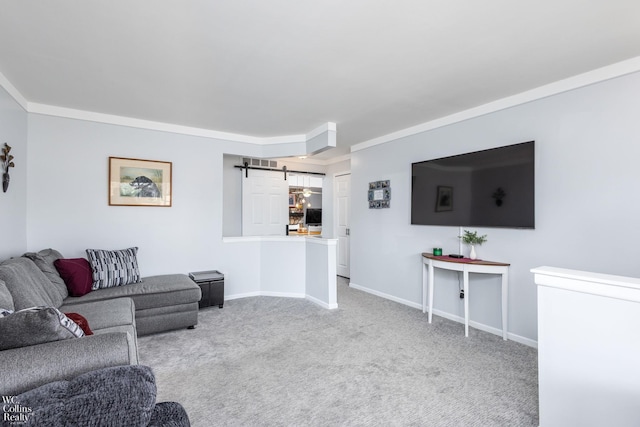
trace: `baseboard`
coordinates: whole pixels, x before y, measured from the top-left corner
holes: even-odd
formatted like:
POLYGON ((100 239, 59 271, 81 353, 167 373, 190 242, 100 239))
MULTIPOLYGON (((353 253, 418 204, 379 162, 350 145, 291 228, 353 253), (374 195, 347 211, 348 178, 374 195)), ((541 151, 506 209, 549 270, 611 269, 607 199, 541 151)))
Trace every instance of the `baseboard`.
MULTIPOLYGON (((349 286, 355 289, 363 291, 377 296, 383 298, 391 300, 416 309, 422 310, 422 305, 378 291, 370 289, 354 283, 350 281, 349 286)), ((507 332, 508 339, 534 348, 538 347, 537 341, 515 334, 507 332)), ((494 327, 479 323, 474 321, 470 321, 469 325, 474 328, 500 336, 502 336, 502 330, 494 327)), ((464 317, 434 309, 433 314, 456 322, 464 324, 464 317)))
POLYGON ((411 301, 399 298, 392 295, 387 294, 374 290, 358 285, 350 281, 349 286, 355 289, 363 291, 395 302, 412 307, 413 308, 422 309, 422 304, 417 304, 411 301))
POLYGON ((326 309, 332 310, 338 308, 338 304, 337 303, 331 304, 329 304, 314 297, 308 295, 307 294, 306 299, 326 309))
POLYGON ((264 296, 290 298, 306 299, 326 309, 338 309, 338 303, 333 304, 329 304, 316 298, 304 294, 298 293, 267 292, 259 291, 254 291, 256 292, 242 293, 243 294, 226 295, 224 299, 229 300, 251 297, 264 296))

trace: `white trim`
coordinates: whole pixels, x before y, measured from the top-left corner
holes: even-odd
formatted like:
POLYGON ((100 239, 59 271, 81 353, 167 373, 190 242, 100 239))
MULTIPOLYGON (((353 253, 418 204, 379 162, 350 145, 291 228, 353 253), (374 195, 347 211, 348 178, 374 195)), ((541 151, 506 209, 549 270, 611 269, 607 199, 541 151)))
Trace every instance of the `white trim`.
POLYGON ((30 102, 28 102, 27 112, 47 115, 82 120, 137 128, 167 132, 232 141, 263 145, 265 145, 306 142, 305 135, 294 135, 271 137, 256 137, 232 133, 166 123, 88 111, 74 109, 30 102))
POLYGON ((339 308, 337 303, 331 304, 329 304, 314 297, 307 295, 306 294, 306 299, 313 303, 327 309, 331 310, 339 308))
POLYGON ((253 292, 250 292, 238 294, 230 295, 226 295, 224 298, 225 301, 244 298, 254 297, 261 296, 261 292, 257 291, 253 292))
POLYGON ((239 236, 235 237, 223 237, 222 240, 223 243, 238 243, 257 242, 261 242, 263 241, 263 237, 259 236, 239 236))
POLYGON ((28 102, 18 90, 11 83, 0 71, 0 84, 7 92, 24 110, 28 112, 28 102))
POLYGON ((226 237, 221 238, 223 243, 235 243, 258 242, 283 242, 300 241, 298 242, 306 241, 310 243, 328 246, 333 246, 337 245, 337 239, 330 239, 319 236, 248 236, 226 237))
POLYGON ((561 289, 576 292, 634 302, 640 302, 640 279, 628 277, 596 273, 567 269, 551 267, 539 267, 530 270, 534 275, 534 280, 537 285, 561 289))
POLYGON ((421 124, 353 145, 350 152, 354 152, 420 133, 449 125, 498 111, 586 86, 640 71, 640 56, 584 73, 508 97, 421 124))
MULTIPOLYGON (((417 303, 374 290, 350 282, 349 286, 355 289, 363 291, 379 297, 387 299, 422 311, 422 304, 417 303)), ((511 340, 537 349, 537 341, 508 332, 507 335, 510 341, 511 340)), ((469 325, 477 329, 497 335, 502 337, 502 329, 500 329, 483 324, 470 320, 469 325)), ((453 314, 434 309, 433 314, 437 315, 444 318, 464 324, 464 318, 453 314)), ((464 335, 464 330, 461 330, 461 334, 464 335)))
POLYGON ((326 132, 327 132, 331 131, 336 132, 337 128, 336 123, 332 122, 328 122, 307 133, 305 137, 307 141, 312 139, 326 132))
POLYGON ((350 281, 349 286, 355 289, 363 291, 385 299, 386 299, 414 308, 422 310, 422 305, 411 301, 399 298, 389 294, 384 293, 361 286, 354 283, 350 281))
POLYGON ((302 299, 306 298, 306 294, 296 293, 277 292, 263 291, 256 291, 244 293, 225 296, 224 301, 243 298, 262 296, 274 297, 285 298, 291 298, 302 299))
MULTIPOLYGON (((503 332, 502 329, 493 327, 474 321, 469 320, 469 325, 474 328, 486 332, 502 337, 503 332)), ((538 347, 537 341, 508 332, 507 335, 508 339, 534 348, 538 347)), ((440 310, 434 309, 432 314, 463 324, 464 326, 464 317, 445 312, 440 310)), ((461 334, 464 335, 464 330, 461 330, 461 334)))
POLYGON ((326 309, 334 310, 338 308, 338 304, 329 304, 309 295, 298 293, 275 292, 269 291, 256 291, 252 292, 230 295, 226 295, 224 299, 225 301, 245 298, 263 296, 285 298, 305 299, 326 309))
POLYGON ((319 237, 308 236, 310 237, 304 236, 303 238, 307 239, 308 244, 309 243, 316 244, 326 246, 337 246, 337 239, 331 239, 318 236, 319 237))

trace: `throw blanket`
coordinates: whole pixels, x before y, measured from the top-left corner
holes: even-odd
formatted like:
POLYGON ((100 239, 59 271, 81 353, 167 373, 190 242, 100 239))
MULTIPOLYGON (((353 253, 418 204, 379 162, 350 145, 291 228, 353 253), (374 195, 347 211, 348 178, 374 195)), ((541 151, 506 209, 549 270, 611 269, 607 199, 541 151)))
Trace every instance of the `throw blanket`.
POLYGON ((2 411, 2 426, 155 426, 174 426, 189 427, 189 421, 187 415, 182 406, 174 402, 155 404, 156 394, 155 379, 150 367, 137 365, 112 367, 89 372, 68 381, 59 381, 47 384, 16 396, 4 396, 2 411))

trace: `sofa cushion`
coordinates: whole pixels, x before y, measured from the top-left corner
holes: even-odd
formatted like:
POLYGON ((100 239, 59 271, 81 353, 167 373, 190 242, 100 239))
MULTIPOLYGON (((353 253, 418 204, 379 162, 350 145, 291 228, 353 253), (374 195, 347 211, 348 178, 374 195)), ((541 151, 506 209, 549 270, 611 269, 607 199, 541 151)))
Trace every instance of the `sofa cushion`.
POLYGON ((55 267, 64 281, 68 290, 68 294, 72 296, 81 296, 89 293, 92 289, 93 280, 91 267, 86 259, 82 258, 73 258, 71 259, 59 259, 53 262, 55 267))
POLYGON ((107 288, 140 282, 140 274, 137 259, 137 247, 133 247, 128 249, 118 250, 105 250, 87 249, 86 251, 93 274, 93 283, 92 287, 94 290, 103 288, 107 288))
POLYGON ((22 347, 84 336, 82 329, 74 322, 57 309, 52 307, 36 307, 18 311, 12 314, 0 318, 0 350, 22 347))
POLYGON ((198 302, 201 297, 201 292, 200 287, 196 284, 187 276, 183 274, 173 274, 169 275, 163 275, 146 277, 139 283, 119 287, 97 290, 78 298, 68 297, 65 301, 65 306, 70 306, 69 311, 74 311, 72 305, 78 302, 101 301, 115 298, 126 297, 132 298, 135 303, 136 310, 140 310, 198 302))
POLYGON ((15 309, 12 296, 3 280, 0 280, 0 309, 14 310, 15 309))
POLYGON ((25 257, 19 257, 6 260, 0 263, 0 280, 3 280, 13 299, 15 309, 20 310, 26 308, 37 306, 59 307, 62 303, 63 299, 59 291, 53 286, 51 282, 37 266, 33 261, 25 257))
POLYGON ((29 425, 40 425, 55 426, 70 425, 87 426, 91 425, 136 426, 148 426, 155 406, 156 394, 156 387, 153 373, 150 367, 139 366, 121 366, 106 368, 85 373, 69 381, 55 381, 18 395, 14 399, 20 406, 32 409, 27 416, 29 425))
POLYGON ((23 256, 32 260, 44 274, 54 286, 54 288, 59 292, 62 299, 66 298, 68 294, 66 285, 54 265, 54 262, 58 259, 63 258, 61 253, 54 249, 49 248, 40 251, 36 253, 32 252, 25 253, 23 256))
POLYGON ((104 329, 110 328, 116 326, 131 325, 135 325, 135 306, 133 300, 129 298, 117 298, 94 302, 85 302, 74 304, 65 304, 60 307, 60 311, 77 313, 85 317, 91 326, 93 333, 99 333, 104 329))

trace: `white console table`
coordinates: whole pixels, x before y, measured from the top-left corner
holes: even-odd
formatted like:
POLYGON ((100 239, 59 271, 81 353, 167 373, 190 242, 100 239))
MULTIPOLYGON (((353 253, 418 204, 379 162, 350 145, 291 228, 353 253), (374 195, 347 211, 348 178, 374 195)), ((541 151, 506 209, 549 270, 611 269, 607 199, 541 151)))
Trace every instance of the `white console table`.
POLYGON ((436 256, 429 253, 422 253, 423 269, 423 313, 427 311, 427 293, 428 295, 428 322, 432 323, 434 284, 434 268, 463 272, 464 305, 465 337, 468 337, 469 315, 469 273, 480 273, 501 275, 502 299, 501 303, 502 309, 502 321, 503 339, 507 341, 507 317, 508 311, 507 307, 508 293, 508 272, 510 264, 504 263, 480 260, 473 260, 466 258, 454 258, 447 256, 436 256))

